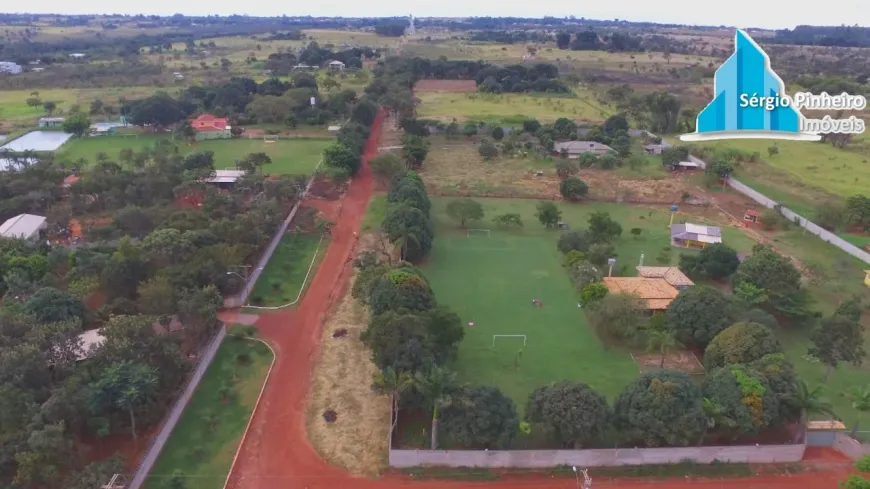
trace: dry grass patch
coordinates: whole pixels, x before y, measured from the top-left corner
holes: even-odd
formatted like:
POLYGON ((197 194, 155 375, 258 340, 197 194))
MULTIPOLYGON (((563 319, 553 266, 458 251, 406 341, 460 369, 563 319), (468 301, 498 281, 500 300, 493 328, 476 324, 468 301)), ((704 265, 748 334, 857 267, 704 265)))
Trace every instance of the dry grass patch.
POLYGON ((307 406, 306 423, 309 440, 321 456, 330 463, 339 466, 353 474, 363 476, 374 476, 386 467, 389 424, 389 402, 387 397, 375 395, 371 388, 372 379, 378 368, 371 362, 371 353, 358 338, 367 325, 365 308, 352 298, 349 286, 347 292, 323 329, 321 344, 321 354, 315 368, 307 406), (335 420, 330 423, 325 420, 324 413, 331 410, 335 412, 335 420))

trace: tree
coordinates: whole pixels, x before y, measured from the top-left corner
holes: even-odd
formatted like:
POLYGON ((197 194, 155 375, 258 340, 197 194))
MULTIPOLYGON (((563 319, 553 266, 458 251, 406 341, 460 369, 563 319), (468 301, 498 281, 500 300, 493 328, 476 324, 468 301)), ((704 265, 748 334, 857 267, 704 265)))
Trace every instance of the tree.
POLYGON ((561 219, 562 213, 553 202, 540 201, 537 205, 536 216, 541 223, 548 229, 556 228, 561 219))
POLYGON ((389 367, 381 371, 377 372, 374 376, 372 388, 376 393, 383 395, 389 395, 392 407, 391 412, 391 418, 390 437, 395 428, 398 420, 399 401, 403 393, 413 385, 413 378, 411 374, 407 372, 396 372, 393 368, 389 367))
POLYGON ((523 131, 531 134, 535 134, 541 127, 540 122, 535 119, 527 119, 523 121, 523 131))
POLYGON ((43 103, 41 99, 37 96, 32 96, 28 98, 27 97, 26 102, 29 107, 38 107, 42 105, 43 103))
POLYGON ((385 153, 372 158, 369 163, 373 175, 383 184, 385 184, 397 176, 405 173, 405 166, 399 158, 393 154, 385 153))
POLYGON ((589 189, 587 184, 583 181, 575 177, 570 177, 563 180, 560 185, 560 193, 566 200, 573 201, 579 200, 586 196, 589 189))
POLYGON ((605 212, 593 212, 588 220, 591 239, 593 243, 600 243, 609 242, 619 237, 622 232, 622 228, 619 223, 611 219, 609 213, 605 212))
POLYGON ((413 312, 422 312, 430 310, 436 306, 434 295, 428 283, 419 271, 409 266, 388 271, 372 283, 368 299, 368 303, 372 310, 372 314, 376 316, 388 311, 397 311, 402 309, 413 312))
POLYGON ((497 126, 492 129, 491 133, 491 137, 496 141, 500 141, 504 138, 505 134, 504 130, 501 126, 497 126))
POLYGON ((140 311, 145 314, 161 316, 170 315, 176 311, 176 299, 178 292, 166 276, 158 275, 141 284, 137 291, 138 295, 137 304, 140 311))
POLYGON ((50 117, 56 109, 57 108, 57 104, 55 102, 51 101, 47 101, 43 103, 43 107, 46 112, 47 112, 50 117))
POLYGON ((159 268, 165 267, 182 263, 190 259, 195 250, 193 243, 179 231, 173 228, 162 228, 154 231, 144 238, 141 243, 141 248, 144 253, 147 260, 159 268))
POLYGON ((668 327, 674 331, 681 342, 705 349, 710 342, 733 322, 735 310, 731 300, 717 289, 703 285, 696 285, 680 292, 667 308, 667 317, 668 327))
POLYGON ((361 165, 360 156, 340 142, 335 142, 324 150, 323 158, 326 165, 335 168, 345 169, 351 175, 356 174, 361 165))
POLYGON ((604 284, 598 283, 591 283, 582 288, 580 294, 581 304, 588 305, 600 300, 607 296, 609 289, 604 284))
POLYGON ((586 384, 564 381, 535 389, 529 396, 524 414, 527 421, 541 424, 546 432, 559 441, 562 446, 574 449, 582 448, 586 444, 601 438, 608 430, 611 414, 606 398, 586 384))
POLYGON ((488 139, 485 139, 481 141, 478 152, 485 160, 490 160, 497 157, 499 154, 498 148, 488 139))
POLYGON ((449 406, 451 402, 450 393, 456 386, 456 374, 447 370, 436 366, 431 368, 427 373, 416 372, 414 379, 414 386, 431 407, 432 411, 431 436, 431 441, 430 450, 436 450, 438 445, 438 424, 439 408, 449 406))
POLYGON ((671 330, 653 330, 648 332, 647 345, 647 350, 651 352, 658 352, 661 356, 660 368, 664 370, 664 364, 666 356, 674 349, 681 345, 677 340, 675 332, 671 330))
POLYGON ((776 394, 769 386, 764 376, 745 365, 729 365, 729 366, 712 370, 706 377, 702 388, 704 396, 718 404, 740 434, 749 433, 757 433, 759 430, 777 425, 782 420, 778 417, 779 411, 779 400, 776 394))
POLYGON ((478 134, 478 126, 476 122, 469 120, 463 126, 462 130, 462 134, 470 138, 471 137, 478 134))
POLYGON ((782 352, 781 345, 771 330, 764 326, 754 323, 740 322, 730 326, 714 337, 705 350, 704 355, 704 366, 709 370, 714 368, 732 364, 747 364, 760 359, 766 355, 782 352))
POLYGON ((429 150, 429 141, 424 137, 412 135, 407 135, 403 137, 403 155, 409 169, 418 169, 424 162, 429 150))
POLYGON ((689 276, 696 277, 704 277, 716 280, 727 278, 735 272, 740 263, 735 250, 722 243, 715 243, 704 247, 694 258, 689 255, 681 255, 680 269, 689 276), (684 262, 683 256, 687 257, 690 261, 684 262))
POLYGON ((641 441, 648 447, 667 446, 685 446, 697 440, 705 430, 707 421, 704 413, 701 391, 686 374, 668 371, 659 371, 644 374, 626 387, 617 397, 614 403, 614 418, 616 427, 620 429, 631 439, 641 441))
POLYGON ((255 153, 250 153, 239 162, 239 168, 250 174, 257 173, 258 171, 262 172, 262 167, 272 163, 272 159, 265 152, 259 152, 255 153))
POLYGON ((672 146, 662 150, 661 155, 662 165, 668 168, 674 168, 678 163, 689 160, 689 149, 684 146, 672 146))
POLYGON ((767 296, 767 301, 763 305, 794 318, 800 319, 808 316, 806 291, 801 288, 801 274, 789 259, 779 254, 767 245, 755 245, 752 254, 741 263, 731 278, 732 285, 736 288, 743 283, 748 283, 764 291, 767 296))
POLYGON ((802 380, 798 379, 796 382, 793 397, 791 400, 800 410, 802 423, 810 416, 815 415, 823 415, 838 419, 837 415, 833 412, 833 406, 824 397, 824 390, 823 386, 816 386, 811 388, 802 380))
POLYGON ((441 428, 454 443, 467 448, 507 448, 516 436, 519 420, 514 402, 495 387, 482 386, 460 388, 453 394, 451 404, 441 411, 441 428))
POLYGON ((207 335, 211 334, 218 323, 217 318, 217 312, 223 304, 223 299, 218 290, 213 284, 202 288, 185 290, 180 293, 177 300, 177 313, 179 319, 194 340, 202 341, 207 335))
POLYGON ((434 235, 431 222, 422 210, 403 203, 389 208, 382 224, 382 229, 392 243, 400 249, 401 259, 411 261, 418 260, 426 256, 431 249, 434 235))
MULTIPOLYGON (((134 103, 130 109, 128 118, 131 123, 138 126, 152 125, 160 128, 168 126, 184 119, 186 115, 180 103, 164 92, 160 92, 152 96, 134 103)), ((244 103, 247 103, 247 96, 242 94, 244 103)), ((227 104, 221 103, 220 106, 227 106, 227 104)), ((216 98, 215 102, 219 102, 216 98)))
POLYGON ((850 401, 852 408, 858 412, 858 420, 852 430, 852 435, 854 436, 863 420, 864 416, 870 409, 870 384, 863 386, 850 386, 844 393, 844 397, 850 401))
POLYGON ((129 414, 131 426, 131 430, 134 440, 138 440, 135 421, 135 409, 153 397, 156 391, 157 377, 155 369, 151 366, 125 361, 109 365, 95 382, 90 385, 90 403, 95 412, 101 413, 114 408, 125 410, 129 414))
POLYGON ((644 306, 641 300, 635 296, 626 294, 608 294, 602 299, 589 306, 587 314, 587 318, 594 331, 602 338, 623 340, 635 336, 643 318, 644 306))
POLYGON ((63 121, 62 126, 64 132, 71 134, 76 137, 82 137, 87 133, 91 125, 91 121, 85 112, 77 112, 72 114, 63 121))
POLYGON ((556 161, 555 165, 557 174, 560 178, 565 179, 577 173, 579 170, 577 163, 574 161, 566 158, 556 161))
POLYGON ((571 251, 588 252, 591 245, 591 237, 589 232, 585 230, 576 230, 565 233, 562 233, 557 243, 557 249, 565 255, 571 251))
POLYGON ((516 213, 507 213, 505 214, 498 215, 493 218, 494 224, 499 227, 508 228, 518 228, 524 226, 520 215, 516 213))
POLYGON ((478 221, 484 218, 484 211, 483 206, 478 202, 468 198, 464 199, 453 200, 449 202, 446 208, 447 215, 460 223, 460 227, 466 227, 467 220, 478 221))
POLYGON ((587 256, 588 261, 594 265, 603 266, 607 265, 610 258, 615 258, 617 254, 613 245, 609 243, 595 243, 590 246, 587 256))
POLYGON ((630 231, 634 239, 638 239, 642 233, 642 228, 631 228, 630 231))
POLYGON ((387 197, 387 201, 392 204, 404 204, 419 210, 425 215, 429 214, 431 203, 423 183, 417 178, 404 177, 398 180, 395 180, 388 193, 387 197))
POLYGON ((61 322, 74 319, 83 320, 85 312, 85 307, 81 299, 70 295, 51 287, 45 287, 36 291, 36 293, 28 299, 24 306, 25 311, 41 322, 61 322))
POLYGON ((406 372, 410 373, 427 370, 445 359, 447 352, 437 348, 429 332, 429 319, 421 313, 397 312, 389 311, 372 318, 368 327, 360 337, 364 344, 371 349, 373 362, 382 370, 391 368, 398 372, 406 372))
POLYGON ((845 314, 835 314, 821 322, 811 336, 812 345, 808 350, 809 354, 819 359, 826 367, 824 380, 826 383, 830 374, 840 363, 848 363, 858 367, 863 363, 865 355, 863 336, 864 329, 858 320, 845 314))

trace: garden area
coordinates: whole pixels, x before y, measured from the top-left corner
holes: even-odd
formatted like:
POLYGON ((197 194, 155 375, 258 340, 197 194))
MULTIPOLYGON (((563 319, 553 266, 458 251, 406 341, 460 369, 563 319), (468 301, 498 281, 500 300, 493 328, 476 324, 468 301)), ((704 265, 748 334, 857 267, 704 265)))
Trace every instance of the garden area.
POLYGON ((253 328, 234 327, 223 341, 206 373, 149 475, 145 485, 146 489, 162 489, 168 487, 184 487, 188 489, 210 489, 222 486, 227 475, 274 357, 271 349, 259 340, 246 338, 253 328))
POLYGON ((255 306, 275 307, 289 304, 298 300, 303 293, 311 274, 315 273, 317 264, 324 255, 317 250, 325 251, 328 247, 329 241, 319 233, 291 232, 286 233, 276 248, 271 258, 262 272, 252 292, 250 302, 255 306))

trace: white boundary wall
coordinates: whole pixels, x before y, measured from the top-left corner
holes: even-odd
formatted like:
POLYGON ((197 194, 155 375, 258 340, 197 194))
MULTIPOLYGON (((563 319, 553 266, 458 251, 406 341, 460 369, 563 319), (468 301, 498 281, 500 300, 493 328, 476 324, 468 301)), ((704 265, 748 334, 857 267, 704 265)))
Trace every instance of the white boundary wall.
POLYGON ((474 450, 389 450, 389 467, 406 468, 425 466, 495 468, 524 468, 537 469, 564 466, 600 467, 609 466, 627 466, 682 463, 690 460, 700 464, 709 464, 715 461, 727 463, 778 463, 797 462, 803 459, 805 444, 787 445, 701 447, 622 449, 554 450, 494 450, 490 451, 474 450))

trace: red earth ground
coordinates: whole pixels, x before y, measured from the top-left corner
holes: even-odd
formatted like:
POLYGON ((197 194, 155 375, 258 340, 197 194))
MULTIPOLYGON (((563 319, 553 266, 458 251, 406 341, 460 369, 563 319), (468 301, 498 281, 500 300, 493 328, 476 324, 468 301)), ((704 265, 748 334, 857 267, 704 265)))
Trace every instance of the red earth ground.
MULTIPOLYGON (((359 176, 354 179, 338 211, 331 244, 308 290, 298 308, 261 316, 256 324, 263 338, 270 341, 277 354, 277 359, 227 485, 231 489, 374 489, 425 488, 507 488, 566 489, 579 487, 573 479, 542 474, 505 476, 497 482, 482 482, 431 480, 415 480, 408 476, 391 473, 377 479, 356 478, 322 460, 308 441, 304 424, 307 392, 314 363, 319 352, 320 330, 326 315, 347 286, 356 238, 373 186, 367 160, 376 154, 384 116, 383 111, 377 118, 367 145, 363 166, 359 176)), ((609 487, 627 489, 834 489, 849 471, 849 463, 838 453, 827 450, 808 450, 807 459, 813 470, 787 475, 762 475, 750 478, 709 480, 673 479, 665 480, 641 479, 595 480, 594 488, 609 487)))

